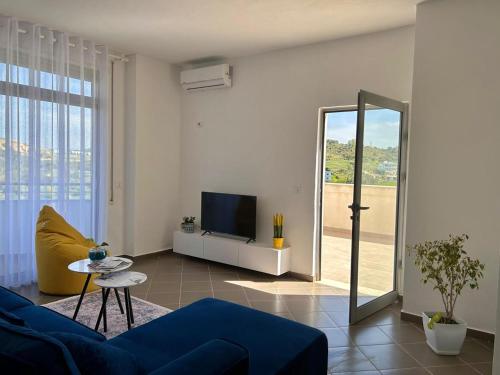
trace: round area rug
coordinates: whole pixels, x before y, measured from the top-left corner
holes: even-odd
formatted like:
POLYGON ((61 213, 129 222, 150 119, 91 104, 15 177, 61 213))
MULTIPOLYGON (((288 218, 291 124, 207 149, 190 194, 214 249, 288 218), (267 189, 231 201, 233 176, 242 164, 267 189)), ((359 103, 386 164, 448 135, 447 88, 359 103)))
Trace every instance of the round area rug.
MULTIPOLYGON (((106 336, 108 339, 127 331, 127 320, 125 314, 121 314, 117 300, 113 290, 109 294, 107 305, 107 333, 103 329, 103 321, 100 322, 99 332, 106 336)), ((164 315, 172 311, 172 310, 132 296, 132 302, 134 321, 132 328, 139 326, 164 315)), ((102 303, 102 295, 100 290, 96 292, 87 293, 84 297, 76 320, 94 330, 102 303)), ((45 307, 72 318, 80 295, 77 295, 43 305, 45 307)), ((119 292, 123 308, 125 301, 124 294, 119 292)))

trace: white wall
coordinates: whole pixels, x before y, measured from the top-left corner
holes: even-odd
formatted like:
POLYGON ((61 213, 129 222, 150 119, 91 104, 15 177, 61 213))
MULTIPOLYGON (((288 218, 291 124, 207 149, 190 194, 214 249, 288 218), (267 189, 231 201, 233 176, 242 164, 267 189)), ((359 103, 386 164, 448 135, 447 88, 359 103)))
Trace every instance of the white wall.
POLYGON ((410 99, 413 52, 413 28, 407 27, 389 31, 247 57, 229 61, 233 68, 233 87, 229 89, 213 90, 182 95, 181 194, 181 214, 200 217, 200 194, 202 190, 256 195, 258 199, 257 241, 270 242, 272 237, 272 214, 277 211, 285 214, 285 235, 292 248, 292 271, 313 276, 313 258, 315 167, 318 108, 325 106, 357 104, 357 91, 361 88, 401 100, 410 99))
POLYGON ((122 234, 124 253, 135 256, 167 249, 172 247, 172 234, 179 221, 180 125, 180 87, 178 81, 178 69, 165 62, 140 55, 132 55, 126 64, 124 76, 124 104, 125 126, 123 137, 124 172, 123 177, 124 182, 123 211, 123 230, 122 234))
MULTIPOLYGON (((494 346, 493 370, 493 374, 500 374, 500 345, 498 345, 498 337, 497 340, 497 345, 494 346)), ((497 299, 496 328, 496 332, 500 332, 500 279, 499 277, 499 281, 497 293, 497 299)))
MULTIPOLYGON (((500 3, 496 0, 445 0, 424 2, 418 6, 417 14, 410 145, 406 239, 409 245, 425 240, 444 239, 451 233, 468 233, 471 238, 467 245, 468 252, 486 264, 485 279, 481 282, 479 291, 471 293, 467 291, 458 303, 456 314, 466 320, 471 327, 491 332, 495 332, 498 277, 498 255, 500 247, 500 168, 500 125, 498 111, 500 107, 500 47, 499 43, 500 31, 500 3)), ((406 259, 404 310, 413 313, 439 308, 441 304, 439 295, 420 283, 420 277, 410 259, 406 259)))

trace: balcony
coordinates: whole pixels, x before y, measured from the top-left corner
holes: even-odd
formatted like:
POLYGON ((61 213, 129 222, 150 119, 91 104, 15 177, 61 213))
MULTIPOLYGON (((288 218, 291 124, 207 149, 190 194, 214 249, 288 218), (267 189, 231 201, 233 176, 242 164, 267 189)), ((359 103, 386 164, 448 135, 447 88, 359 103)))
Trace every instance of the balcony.
MULTIPOLYGON (((370 206, 370 209, 361 213, 358 294, 368 296, 380 296, 393 289, 394 252, 397 187, 391 186, 362 185, 362 206, 370 206)), ((353 184, 325 183, 323 203, 324 210, 321 267, 322 282, 343 290, 348 294, 350 282, 351 262, 351 236, 352 222, 350 218, 352 213, 348 206, 352 203, 353 191, 353 184)))

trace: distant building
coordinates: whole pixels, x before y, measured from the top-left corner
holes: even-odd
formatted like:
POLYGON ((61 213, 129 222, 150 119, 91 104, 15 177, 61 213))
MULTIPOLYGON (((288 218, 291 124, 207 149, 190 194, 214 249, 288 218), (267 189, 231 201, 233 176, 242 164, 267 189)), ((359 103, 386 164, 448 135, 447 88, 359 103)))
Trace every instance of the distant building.
POLYGON ((382 173, 386 179, 396 181, 397 177, 398 166, 396 162, 387 161, 383 161, 385 162, 380 163, 377 167, 378 172, 382 173))
POLYGON ((380 163, 377 168, 380 172, 393 173, 397 171, 397 162, 385 161, 381 163, 380 163))
POLYGON ((331 182, 333 178, 333 172, 328 169, 326 169, 325 172, 325 177, 324 175, 325 182, 331 182))

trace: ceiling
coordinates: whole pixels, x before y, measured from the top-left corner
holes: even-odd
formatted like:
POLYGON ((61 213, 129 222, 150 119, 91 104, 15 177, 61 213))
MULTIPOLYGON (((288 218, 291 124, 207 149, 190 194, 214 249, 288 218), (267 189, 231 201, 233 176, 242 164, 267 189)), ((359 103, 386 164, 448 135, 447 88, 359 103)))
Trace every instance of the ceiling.
POLYGON ((70 0, 17 0, 0 2, 0 13, 16 17, 20 19, 39 23, 88 38, 125 53, 139 53, 163 59, 173 63, 179 63, 197 60, 223 57, 228 58, 254 54, 267 51, 329 40, 413 24, 415 20, 415 5, 423 0, 70 0))

